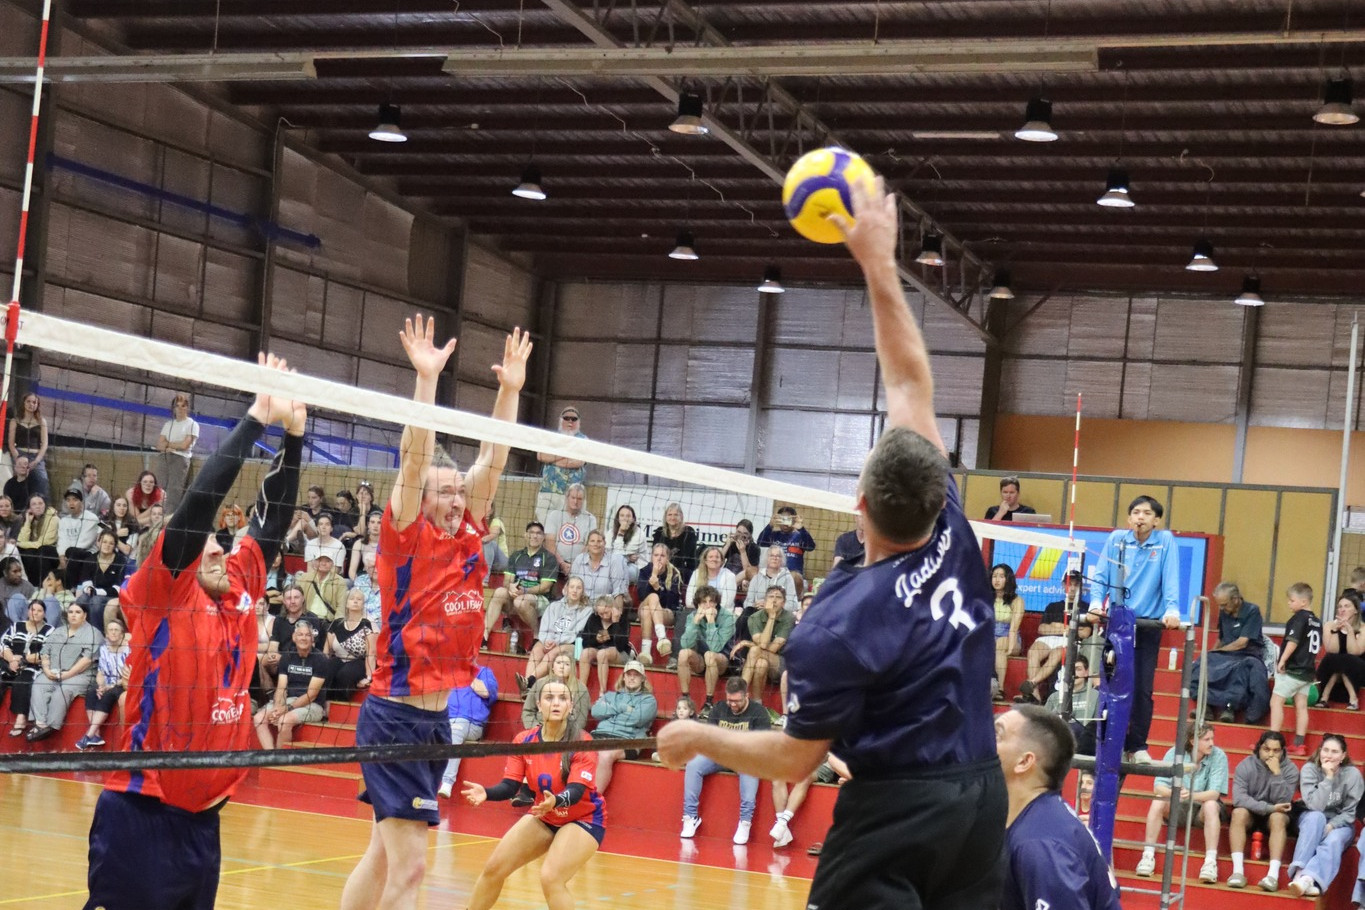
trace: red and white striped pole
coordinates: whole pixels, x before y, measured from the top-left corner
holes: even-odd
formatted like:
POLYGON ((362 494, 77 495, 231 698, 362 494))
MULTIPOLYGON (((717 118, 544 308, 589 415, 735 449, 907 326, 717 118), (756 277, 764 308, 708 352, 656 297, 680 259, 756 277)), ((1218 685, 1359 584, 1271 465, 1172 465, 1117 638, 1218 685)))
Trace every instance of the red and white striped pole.
POLYGON ((42 97, 51 12, 51 0, 44 0, 40 32, 40 41, 35 74, 27 158, 22 191, 20 217, 11 299, 7 307, 4 333, 6 345, 3 378, 0 382, 0 428, 4 427, 12 373, 13 356, 20 316, 20 297, 35 161, 35 154, 39 125, 39 114, 42 97))

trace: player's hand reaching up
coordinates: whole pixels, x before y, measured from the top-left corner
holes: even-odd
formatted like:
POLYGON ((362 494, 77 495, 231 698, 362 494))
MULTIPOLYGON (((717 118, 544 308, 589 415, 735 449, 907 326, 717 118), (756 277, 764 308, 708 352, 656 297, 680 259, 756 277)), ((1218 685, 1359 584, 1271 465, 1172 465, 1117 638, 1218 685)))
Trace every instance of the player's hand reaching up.
POLYGON ((404 329, 399 331, 399 338, 410 362, 419 376, 430 379, 437 377, 445 367, 446 363, 456 347, 456 339, 452 338, 442 347, 436 347, 434 339, 435 323, 434 317, 426 319, 419 313, 414 319, 406 319, 404 329))
MULTIPOLYGON (((296 403, 287 397, 264 394, 258 394, 248 411, 249 415, 267 427, 278 423, 292 432, 295 426, 296 414, 296 406, 302 413, 303 403, 296 403)), ((258 364, 269 369, 285 372, 292 372, 285 359, 273 354, 259 353, 258 364)), ((303 427, 300 421, 297 433, 302 435, 303 427)))
POLYGON ((503 363, 492 367, 502 386, 513 392, 519 392, 523 386, 526 378, 526 365, 533 347, 528 332, 523 332, 518 326, 505 340, 503 363))
POLYGON ((897 204, 894 194, 886 193, 883 178, 879 176, 871 181, 852 181, 850 185, 854 218, 852 222, 840 214, 831 213, 828 217, 843 233, 845 242, 852 255, 865 270, 874 265, 894 264, 898 232, 897 204))

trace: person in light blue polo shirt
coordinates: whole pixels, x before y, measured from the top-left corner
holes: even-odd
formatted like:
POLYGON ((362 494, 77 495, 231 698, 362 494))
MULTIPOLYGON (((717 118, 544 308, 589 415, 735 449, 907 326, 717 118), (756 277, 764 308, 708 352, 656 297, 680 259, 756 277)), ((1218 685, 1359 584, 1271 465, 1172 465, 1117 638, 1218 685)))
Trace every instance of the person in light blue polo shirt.
MULTIPOLYGON (((1179 559, 1174 534, 1158 527, 1164 513, 1161 503, 1145 494, 1133 500, 1128 511, 1128 530, 1114 530, 1106 540, 1091 587, 1096 599, 1107 597, 1114 603, 1123 603, 1131 609, 1137 619, 1159 620, 1167 630, 1180 626, 1179 589, 1179 559)), ((1151 763, 1147 747, 1153 709, 1153 690, 1163 628, 1139 626, 1134 632, 1134 688, 1131 714, 1124 747, 1137 762, 1151 763)))

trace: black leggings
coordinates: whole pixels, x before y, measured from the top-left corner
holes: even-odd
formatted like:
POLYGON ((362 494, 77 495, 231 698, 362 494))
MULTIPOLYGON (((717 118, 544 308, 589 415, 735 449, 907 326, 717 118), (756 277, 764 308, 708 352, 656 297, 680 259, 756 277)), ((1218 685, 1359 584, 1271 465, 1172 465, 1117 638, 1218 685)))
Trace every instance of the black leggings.
POLYGON ((35 676, 20 671, 18 676, 11 678, 0 677, 0 703, 3 703, 4 694, 7 689, 10 693, 10 707, 13 714, 26 716, 30 713, 32 684, 35 676))

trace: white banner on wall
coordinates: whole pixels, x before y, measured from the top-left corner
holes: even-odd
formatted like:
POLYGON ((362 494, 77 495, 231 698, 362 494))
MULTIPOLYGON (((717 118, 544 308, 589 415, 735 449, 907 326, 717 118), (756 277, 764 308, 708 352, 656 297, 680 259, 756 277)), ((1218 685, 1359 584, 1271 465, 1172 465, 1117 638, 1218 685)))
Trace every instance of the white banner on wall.
POLYGON ((669 503, 676 502, 682 509, 685 523, 697 530, 701 545, 720 545, 732 530, 739 519, 748 518, 755 526, 755 537, 773 516, 773 500, 759 496, 739 494, 717 489, 690 488, 684 489, 636 485, 612 485, 607 488, 607 510, 600 523, 604 533, 610 533, 617 508, 622 505, 631 506, 648 537, 662 524, 665 510, 669 503))

